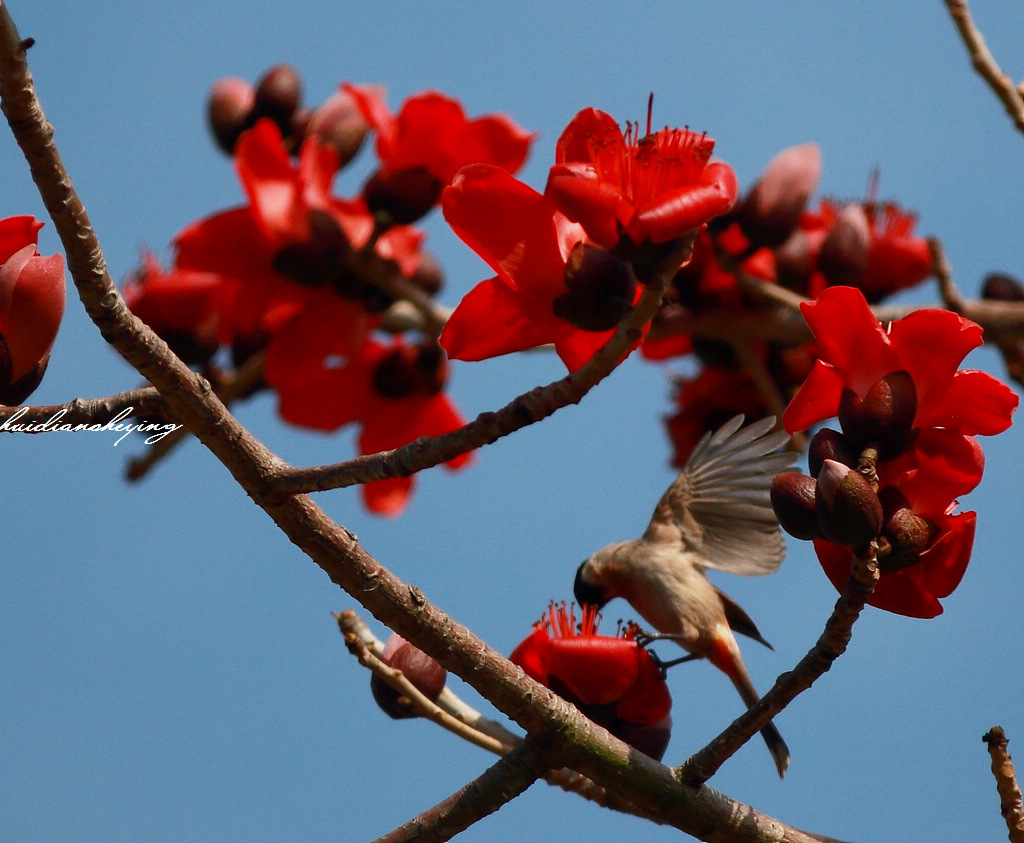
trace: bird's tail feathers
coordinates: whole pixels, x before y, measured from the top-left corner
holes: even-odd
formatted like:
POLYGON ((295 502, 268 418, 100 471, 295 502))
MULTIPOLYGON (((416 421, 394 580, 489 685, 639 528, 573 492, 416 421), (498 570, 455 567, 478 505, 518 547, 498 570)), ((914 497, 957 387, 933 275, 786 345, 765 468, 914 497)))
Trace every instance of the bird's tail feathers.
MULTIPOLYGON (((779 731, 770 721, 760 732, 772 756, 778 771, 780 778, 784 777, 790 758, 790 751, 779 731)), ((748 709, 754 706, 760 698, 741 660, 733 660, 730 670, 723 668, 715 662, 729 676, 748 709)))

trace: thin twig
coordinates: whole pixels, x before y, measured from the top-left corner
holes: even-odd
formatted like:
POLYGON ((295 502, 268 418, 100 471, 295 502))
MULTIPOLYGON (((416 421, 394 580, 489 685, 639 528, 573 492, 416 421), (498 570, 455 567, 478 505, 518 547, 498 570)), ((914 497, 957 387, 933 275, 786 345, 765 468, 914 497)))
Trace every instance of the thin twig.
POLYGON ((852 636, 852 628, 874 588, 879 576, 877 564, 874 560, 855 559, 852 572, 819 639, 793 670, 782 675, 760 701, 738 718, 723 732, 702 749, 689 758, 678 770, 682 780, 692 785, 698 785, 708 780, 732 755, 765 726, 797 696, 809 688, 822 675, 830 669, 833 663, 845 650, 852 636))
MULTIPOLYGON (((499 745, 510 747, 520 743, 522 737, 508 730, 496 721, 487 718, 466 703, 446 686, 436 701, 436 705, 449 715, 474 730, 490 737, 499 745)), ((375 636, 367 624, 352 610, 345 610, 335 616, 343 637, 354 636, 372 653, 379 658, 383 654, 385 643, 375 636)))
POLYGON ((1007 749, 1008 742, 1002 727, 995 726, 981 738, 987 745, 991 760, 991 769, 996 781, 997 791, 1000 798, 1000 808, 1007 825, 1010 843, 1024 843, 1024 801, 1016 779, 1011 756, 1007 749))
POLYGON ((440 803, 389 833, 377 839, 375 843, 443 843, 527 790, 547 769, 550 749, 541 738, 530 738, 514 748, 477 778, 440 803))
MULTIPOLYGON (((387 665, 377 657, 356 633, 343 633, 346 646, 359 662, 397 691, 407 699, 410 712, 416 715, 430 720, 463 739, 497 755, 504 755, 511 751, 520 741, 507 744, 481 732, 448 713, 424 695, 402 672, 387 665)), ((337 616, 340 625, 342 616, 337 616)))
MULTIPOLYGON (((232 376, 217 386, 214 392, 226 407, 243 397, 249 395, 251 391, 262 379, 265 359, 265 352, 259 352, 249 357, 242 366, 237 369, 232 376)), ((140 480, 191 434, 187 428, 181 427, 160 441, 140 456, 130 460, 125 469, 125 479, 133 482, 140 480)))
POLYGON ((961 315, 968 306, 956 285, 954 280, 951 266, 939 237, 928 237, 928 245, 932 257, 933 273, 937 281, 941 297, 946 308, 961 315))
POLYGON ((973 22, 966 0, 945 0, 947 8, 967 49, 973 67, 986 82, 1002 103, 1019 131, 1024 132, 1024 101, 1020 92, 1011 79, 999 66, 990 52, 980 32, 973 22))
MULTIPOLYGON (((164 415, 165 404, 156 389, 149 387, 132 390, 101 398, 91 399, 77 398, 67 404, 30 406, 0 406, 0 432, 17 432, 1 423, 15 420, 22 425, 44 423, 59 415, 60 424, 105 424, 128 410, 144 416, 164 415)), ((28 433, 45 432, 38 430, 27 430, 28 433)))
POLYGON ((623 321, 613 336, 587 364, 563 378, 519 396, 499 411, 485 413, 453 433, 431 438, 423 437, 400 448, 329 465, 307 468, 282 467, 273 481, 275 488, 284 495, 340 488, 393 477, 403 477, 450 460, 462 454, 491 443, 524 427, 542 420, 565 406, 578 403, 595 386, 611 373, 641 338, 645 326, 657 314, 664 291, 679 265, 687 259, 692 249, 694 237, 689 237, 685 245, 664 261, 660 272, 648 283, 637 305, 623 321))

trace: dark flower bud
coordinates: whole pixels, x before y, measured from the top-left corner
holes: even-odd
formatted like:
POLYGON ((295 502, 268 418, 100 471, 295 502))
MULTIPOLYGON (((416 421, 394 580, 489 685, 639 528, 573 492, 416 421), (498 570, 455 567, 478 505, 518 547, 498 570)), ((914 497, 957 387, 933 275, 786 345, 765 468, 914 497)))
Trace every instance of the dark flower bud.
POLYGON ((983 299, 1002 301, 1024 301, 1024 287, 1019 280, 1012 276, 1000 273, 992 273, 985 276, 982 285, 981 295, 983 299))
POLYGON ((309 214, 310 236, 306 241, 291 243, 283 247, 273 259, 272 266, 276 271, 293 281, 309 287, 319 287, 333 282, 341 271, 341 264, 351 247, 348 239, 335 219, 328 213, 315 208, 309 214))
POLYGON ((891 460, 903 453, 913 444, 916 432, 912 426, 917 408, 917 391, 913 380, 907 371, 898 371, 887 374, 874 383, 862 399, 850 389, 844 389, 841 395, 838 416, 839 421, 846 436, 860 447, 872 443, 878 446, 880 460, 891 460))
POLYGON ((788 533, 798 539, 810 540, 821 537, 821 529, 818 519, 816 503, 816 482, 814 478, 797 472, 786 472, 776 476, 771 484, 770 497, 772 505, 781 527, 788 533))
POLYGON ((409 280, 424 291, 429 297, 435 297, 443 287, 444 281, 443 271, 439 261, 433 254, 425 250, 420 251, 420 262, 412 276, 409 280))
POLYGON ((310 109, 305 107, 299 107, 294 112, 290 120, 288 132, 283 133, 286 145, 293 154, 298 150, 309 133, 309 125, 315 113, 310 109))
POLYGON ((865 544, 881 533, 883 518, 883 509, 877 495, 871 485, 859 472, 833 460, 825 460, 818 477, 816 492, 816 506, 819 520, 824 536, 834 543, 854 547, 865 544))
POLYGON ((657 243, 646 240, 639 244, 634 243, 628 234, 623 234, 615 247, 611 250, 613 255, 631 266, 636 280, 642 284, 648 283, 662 267, 663 262, 671 255, 679 250, 690 236, 686 235, 657 243))
POLYGON ((397 399, 406 398, 416 394, 435 394, 441 391, 446 381, 447 364, 443 351, 436 343, 415 345, 400 345, 381 359, 374 373, 372 381, 375 391, 383 397, 397 399))
MULTIPOLYGON (((402 673, 422 694, 432 701, 436 701, 445 685, 447 673, 438 662, 394 632, 389 639, 381 656, 381 661, 402 673)), ((408 709, 408 700, 375 673, 371 678, 371 689, 374 699, 382 710, 394 719, 403 719, 417 716, 408 709)))
POLYGON ((777 282, 788 289, 803 293, 807 290, 809 279, 813 268, 810 244, 808 238, 804 232, 798 229, 774 252, 777 282))
POLYGON ((632 308, 637 282, 631 266, 600 247, 580 242, 574 247, 566 264, 564 279, 568 291, 553 301, 553 309, 556 316, 584 331, 603 331, 613 329, 632 308))
POLYGON ((833 224, 821 247, 818 257, 818 268, 831 286, 858 286, 867 269, 870 241, 870 224, 864 208, 860 204, 854 203, 844 207, 833 224))
POLYGON ((695 355, 705 367, 713 367, 737 371, 741 368, 739 361, 736 356, 735 347, 731 342, 695 336, 691 336, 691 344, 695 355))
POLYGON ((891 573, 914 564, 919 560, 920 555, 930 547, 939 534, 939 527, 933 522, 914 513, 904 495, 895 487, 887 487, 879 491, 879 498, 883 505, 883 536, 889 541, 885 552, 879 554, 880 567, 883 573, 891 573))
POLYGON ((0 405, 15 406, 21 405, 35 390, 40 384, 48 365, 49 355, 39 362, 13 382, 10 382, 12 365, 10 354, 6 341, 0 335, 0 405))
POLYGON ((321 144, 332 146, 339 155, 339 168, 345 166, 356 156, 369 130, 369 125, 356 105, 352 96, 344 90, 340 90, 329 98, 313 112, 306 128, 306 134, 319 136, 321 144))
POLYGON ((389 225, 414 223, 429 212, 437 202, 444 185, 424 167, 416 166, 388 173, 379 170, 365 183, 363 190, 363 197, 369 210, 375 215, 384 216, 389 225))
POLYGON ((228 154, 232 154, 235 144, 242 133, 251 126, 250 117, 255 100, 254 90, 249 83, 239 78, 232 77, 217 80, 211 88, 207 103, 207 117, 210 129, 219 147, 228 154))
POLYGON ((809 444, 808 462, 809 472, 812 477, 817 477, 825 460, 832 460, 852 468, 858 465, 858 452, 846 437, 840 432, 827 428, 823 428, 816 433, 809 444))
POLYGON ((814 142, 782 150, 767 166, 761 178, 750 191, 738 209, 736 217, 752 249, 763 247, 775 248, 782 245, 797 226, 807 202, 817 187, 822 167, 819 147, 814 142))
POLYGON ((292 116, 301 102, 302 94, 302 82, 298 71, 290 65, 280 64, 268 69, 255 85, 255 97, 252 112, 252 122, 264 117, 268 118, 275 122, 286 136, 290 131, 292 116))

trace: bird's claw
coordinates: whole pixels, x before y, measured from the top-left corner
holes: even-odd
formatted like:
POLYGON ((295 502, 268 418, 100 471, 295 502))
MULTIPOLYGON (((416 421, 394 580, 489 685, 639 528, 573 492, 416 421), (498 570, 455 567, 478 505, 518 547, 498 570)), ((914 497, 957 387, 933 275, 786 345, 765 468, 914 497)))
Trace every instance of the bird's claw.
POLYGON ((646 649, 660 671, 665 672, 670 668, 686 662, 702 659, 703 656, 691 653, 671 660, 664 660, 648 647, 656 641, 667 640, 673 640, 678 641, 681 636, 672 634, 651 632, 639 630, 635 639, 639 647, 646 649))

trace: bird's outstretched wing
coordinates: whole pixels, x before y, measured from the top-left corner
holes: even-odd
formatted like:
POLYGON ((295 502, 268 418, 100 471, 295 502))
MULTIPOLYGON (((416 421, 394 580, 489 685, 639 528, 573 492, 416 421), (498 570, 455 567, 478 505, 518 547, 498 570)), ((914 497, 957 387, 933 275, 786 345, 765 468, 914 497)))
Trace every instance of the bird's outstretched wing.
POLYGON ((785 432, 771 432, 776 419, 769 417, 742 428, 744 417, 740 414, 714 432, 705 434, 688 459, 682 471, 660 500, 645 535, 652 542, 681 541, 687 549, 699 553, 705 567, 746 576, 769 574, 777 569, 785 554, 785 544, 770 502, 770 487, 773 478, 798 459, 794 452, 777 452, 787 438, 785 432))

